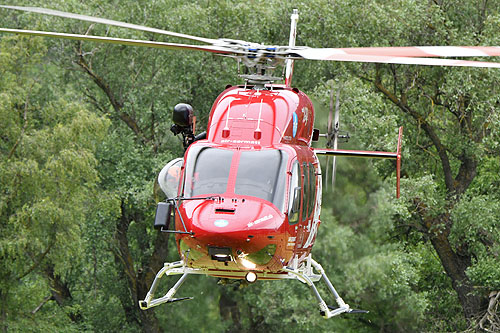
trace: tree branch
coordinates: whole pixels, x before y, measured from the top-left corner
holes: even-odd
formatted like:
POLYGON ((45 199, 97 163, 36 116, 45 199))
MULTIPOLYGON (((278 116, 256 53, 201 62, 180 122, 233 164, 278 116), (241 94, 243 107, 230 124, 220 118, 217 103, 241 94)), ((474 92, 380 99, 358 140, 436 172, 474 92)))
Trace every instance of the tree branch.
POLYGON ((489 296, 490 300, 486 312, 479 322, 479 327, 486 332, 498 332, 500 329, 500 319, 498 315, 498 310, 500 306, 500 291, 492 291, 489 296), (486 321, 489 325, 489 327, 486 327, 486 321))
POLYGON ((416 120, 424 130, 435 146, 440 158, 445 178, 445 184, 449 193, 453 192, 454 186, 452 172, 446 147, 444 146, 432 127, 427 121, 414 110, 409 107, 406 103, 404 103, 395 95, 383 86, 380 77, 379 66, 377 66, 377 70, 376 79, 374 83, 376 88, 388 98, 405 113, 408 114, 416 120))
POLYGON ((130 224, 130 220, 127 217, 125 205, 124 201, 122 199, 121 208, 121 216, 118 222, 115 236, 118 242, 118 251, 115 251, 115 255, 119 260, 122 264, 124 268, 124 272, 127 278, 132 295, 133 300, 136 305, 138 301, 137 294, 137 279, 132 257, 128 244, 127 232, 130 224))
POLYGON ((31 258, 35 261, 33 265, 25 272, 18 277, 17 276, 17 280, 21 280, 22 279, 26 276, 30 274, 32 272, 41 264, 43 260, 46 256, 52 247, 55 243, 55 238, 52 238, 51 241, 45 251, 39 256, 38 260, 36 260, 33 258, 31 258))
POLYGON ((82 55, 80 54, 78 57, 78 61, 77 63, 91 78, 101 90, 105 93, 113 108, 118 116, 134 133, 143 143, 148 143, 142 131, 139 127, 135 119, 126 113, 122 111, 124 105, 115 96, 113 92, 107 83, 93 71, 82 55))
MULTIPOLYGON (((61 308, 69 306, 73 299, 71 293, 67 284, 61 280, 60 276, 55 274, 53 265, 49 264, 50 265, 45 266, 43 271, 47 278, 48 278, 52 296, 53 298, 61 308)), ((83 319, 81 314, 78 312, 70 312, 67 313, 69 317, 73 322, 78 323, 83 319)))
POLYGON ((54 299, 52 295, 48 295, 48 296, 44 298, 42 302, 30 313, 34 315, 37 312, 49 301, 54 299))
POLYGON ((29 104, 29 98, 31 94, 31 91, 34 85, 37 81, 35 79, 34 81, 31 85, 28 90, 28 92, 24 106, 23 119, 23 125, 21 129, 21 133, 20 133, 18 138, 11 149, 7 158, 8 159, 10 159, 16 151, 17 147, 21 141, 27 128, 28 122, 27 116, 29 104))

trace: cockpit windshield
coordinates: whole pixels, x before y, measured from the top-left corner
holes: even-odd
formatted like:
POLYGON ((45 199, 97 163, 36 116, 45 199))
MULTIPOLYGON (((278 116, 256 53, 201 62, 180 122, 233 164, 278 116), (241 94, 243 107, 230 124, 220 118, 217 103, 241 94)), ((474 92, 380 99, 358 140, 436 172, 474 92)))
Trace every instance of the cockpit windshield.
POLYGON ((226 192, 228 183, 232 159, 234 152, 229 150, 225 150, 208 147, 194 147, 190 151, 187 161, 184 192, 185 197, 191 197, 201 195, 222 194, 226 192))
POLYGON ((287 155, 283 152, 279 150, 263 150, 261 151, 245 151, 241 152, 235 186, 234 190, 235 194, 243 195, 247 195, 260 198, 271 202, 282 212, 283 206, 286 178, 286 171, 287 155))
POLYGON ((286 182, 286 174, 287 154, 280 150, 242 151, 236 151, 201 146, 191 148, 186 162, 184 192, 185 197, 230 193, 238 195, 245 195, 260 198, 273 203, 279 210, 283 212, 284 197, 286 182), (231 173, 231 166, 237 170, 236 178, 230 181, 231 173))

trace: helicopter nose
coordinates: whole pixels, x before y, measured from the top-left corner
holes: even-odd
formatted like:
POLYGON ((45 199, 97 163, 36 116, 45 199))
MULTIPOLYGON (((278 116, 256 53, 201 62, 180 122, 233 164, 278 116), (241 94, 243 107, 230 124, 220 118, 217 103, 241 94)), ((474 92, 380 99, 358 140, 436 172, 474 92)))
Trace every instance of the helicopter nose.
POLYGON ((190 238, 185 237, 183 240, 190 249, 196 248, 204 252, 213 265, 234 263, 241 269, 250 270, 257 269, 261 266, 269 265, 278 247, 278 242, 285 237, 283 228, 284 214, 278 211, 275 206, 264 200, 253 198, 244 198, 240 197, 221 200, 220 202, 207 202, 198 206, 193 212, 191 221, 194 237, 190 238))
POLYGON ((233 198, 229 200, 222 200, 219 202, 211 202, 201 207, 197 213, 193 215, 193 231, 200 236, 200 234, 212 234, 221 239, 233 239, 235 240, 242 239, 246 241, 248 235, 258 232, 273 233, 281 227, 282 223, 282 214, 269 202, 255 198, 233 198))

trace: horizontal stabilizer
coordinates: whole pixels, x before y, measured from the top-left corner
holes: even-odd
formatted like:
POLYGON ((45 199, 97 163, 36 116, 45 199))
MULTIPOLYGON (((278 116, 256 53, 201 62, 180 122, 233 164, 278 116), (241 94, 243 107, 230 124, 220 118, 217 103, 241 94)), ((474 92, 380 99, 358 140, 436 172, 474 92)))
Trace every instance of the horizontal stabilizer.
POLYGON ((400 196, 400 179, 401 157, 401 147, 403 131, 403 127, 400 127, 399 130, 396 152, 367 151, 352 150, 330 149, 325 149, 317 148, 313 149, 316 155, 336 156, 359 157, 371 158, 394 159, 396 160, 397 186, 396 195, 398 199, 400 196))

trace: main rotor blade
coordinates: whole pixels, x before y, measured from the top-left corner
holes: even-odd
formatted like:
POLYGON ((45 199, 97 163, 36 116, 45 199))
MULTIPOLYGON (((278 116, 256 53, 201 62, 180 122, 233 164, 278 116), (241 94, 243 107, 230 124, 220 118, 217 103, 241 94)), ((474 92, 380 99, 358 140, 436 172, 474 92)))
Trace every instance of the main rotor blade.
POLYGON ((378 63, 418 65, 443 66, 476 67, 500 68, 500 63, 491 62, 473 61, 458 60, 435 58, 404 57, 382 56, 351 54, 339 54, 337 49, 304 48, 302 49, 289 50, 289 54, 292 56, 298 55, 301 59, 316 60, 343 61, 348 62, 361 62, 378 63))
POLYGON ((477 57, 500 56, 500 46, 412 46, 408 47, 372 47, 350 48, 327 49, 338 54, 352 54, 363 55, 380 56, 403 57, 477 57))
POLYGON ((204 45, 193 45, 161 42, 126 39, 108 37, 72 34, 52 32, 25 30, 0 28, 0 32, 47 37, 52 37, 65 39, 89 41, 125 45, 139 46, 163 49, 168 49, 181 50, 185 49, 211 52, 218 54, 226 54, 243 55, 247 53, 222 46, 204 45))
POLYGON ((75 19, 83 21, 98 23, 121 27, 126 28, 155 33, 197 41, 209 44, 214 44, 218 42, 218 40, 214 39, 199 37, 153 28, 118 21, 83 15, 36 7, 9 6, 5 5, 0 5, 0 8, 12 9, 17 10, 36 13, 61 17, 75 19))

